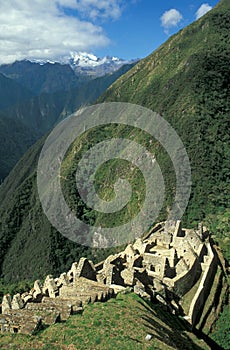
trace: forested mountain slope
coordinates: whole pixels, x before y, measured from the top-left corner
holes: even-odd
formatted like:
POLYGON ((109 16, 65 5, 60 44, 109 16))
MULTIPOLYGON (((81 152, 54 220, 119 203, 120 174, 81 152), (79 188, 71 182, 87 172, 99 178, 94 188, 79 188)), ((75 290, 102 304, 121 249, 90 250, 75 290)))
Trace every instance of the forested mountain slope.
MULTIPOLYGON (((190 159, 192 170, 192 193, 188 209, 183 219, 184 224, 194 226, 202 219, 212 224, 211 229, 216 227, 221 229, 214 232, 225 250, 226 258, 228 251, 227 246, 228 238, 224 236, 228 230, 226 222, 229 214, 227 206, 228 197, 227 186, 229 148, 227 129, 229 118, 229 45, 228 36, 230 23, 229 18, 229 2, 224 0, 209 13, 172 37, 150 56, 140 62, 113 85, 98 102, 126 101, 142 105, 158 112, 169 121, 179 134, 185 145, 190 159)), ((42 145, 42 141, 30 149, 0 188, 0 212, 1 274, 7 281, 24 278, 35 278, 49 273, 62 271, 81 255, 92 256, 92 251, 68 240, 59 234, 50 224, 42 211, 36 188, 36 162, 42 145)), ((174 192, 175 180, 172 166, 165 152, 157 145, 152 145, 151 149, 155 154, 165 176, 167 198, 165 206, 169 206, 174 192)), ((70 163, 71 151, 63 166, 66 177, 70 179, 70 184, 65 188, 70 204, 89 220, 101 220, 87 213, 73 190, 75 183, 74 171, 77 165, 70 163)), ((87 147, 104 137, 124 135, 133 137, 144 144, 149 142, 148 136, 138 134, 132 135, 132 129, 109 129, 98 132, 94 131, 85 133, 80 141, 85 141, 87 147)), ((136 172, 136 179, 128 174, 128 167, 124 164, 120 169, 136 187, 138 193, 141 189, 141 179, 136 172)), ((136 202, 128 208, 135 213, 137 204, 136 202)), ((161 218, 165 217, 167 210, 161 212, 161 218)), ((102 176, 110 175, 103 169, 102 176)), ((121 219, 114 215, 114 221, 121 219)), ((111 188, 106 192, 111 194, 111 188)))
MULTIPOLYGON (((77 110, 80 106, 92 103, 97 98, 120 76, 129 70, 135 64, 128 64, 123 66, 115 72, 96 79, 81 78, 76 87, 71 87, 71 80, 68 85, 69 73, 70 67, 58 65, 57 69, 49 70, 46 66, 45 75, 45 84, 40 76, 40 78, 44 84, 49 86, 53 84, 57 89, 62 87, 66 89, 54 92, 42 93, 38 96, 33 95, 38 92, 36 87, 30 86, 30 81, 35 83, 39 75, 38 65, 26 63, 26 75, 21 66, 26 62, 18 62, 17 67, 20 72, 18 80, 33 89, 31 91, 11 79, 0 74, 0 110, 5 119, 1 119, 0 128, 0 134, 5 136, 1 138, 0 151, 0 181, 2 181, 25 152, 32 144, 50 130, 61 120, 77 110), (64 80, 63 84, 59 85, 59 79, 64 80), (28 143, 28 135, 30 140, 28 143)), ((52 91, 51 86, 47 91, 52 91)), ((4 68, 0 65, 0 70, 4 68)), ((54 66, 50 64, 51 68, 54 66)))
POLYGON ((139 104, 159 113, 173 126, 183 141, 189 156, 192 169, 192 192, 188 208, 184 218, 187 225, 191 225, 195 222, 205 220, 224 241, 220 241, 227 257, 229 250, 228 241, 230 215, 229 208, 229 185, 228 181, 230 173, 229 164, 229 135, 230 107, 229 91, 230 75, 230 43, 229 39, 230 23, 230 1, 222 0, 213 10, 195 22, 172 37, 156 51, 145 59, 141 61, 129 72, 116 81, 99 100, 99 102, 107 101, 129 102, 139 104))

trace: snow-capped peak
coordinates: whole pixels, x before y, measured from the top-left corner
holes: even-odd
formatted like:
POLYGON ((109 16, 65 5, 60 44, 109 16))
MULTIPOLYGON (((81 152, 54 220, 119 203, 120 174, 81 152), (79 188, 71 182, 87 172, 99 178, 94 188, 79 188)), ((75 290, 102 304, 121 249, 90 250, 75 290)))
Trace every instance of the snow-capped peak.
POLYGON ((92 53, 82 52, 70 52, 69 55, 53 61, 49 60, 37 59, 30 60, 31 62, 38 63, 41 65, 48 63, 53 64, 57 63, 70 65, 74 72, 78 74, 82 74, 97 77, 114 72, 115 71, 125 64, 133 63, 139 60, 133 60, 129 61, 127 60, 121 59, 115 56, 112 57, 108 56, 102 57, 103 58, 98 57, 92 53))
POLYGON ((83 52, 71 52, 69 56, 62 59, 61 63, 69 64, 76 73, 81 74, 85 74, 96 77, 102 76, 113 72, 117 70, 125 64, 133 63, 139 60, 132 60, 130 61, 121 59, 117 57, 113 56, 114 57, 106 56, 101 58, 91 53, 83 52))
POLYGON ((106 56, 102 58, 97 57, 93 54, 85 52, 71 52, 69 60, 69 62, 72 66, 87 67, 95 67, 106 64, 113 64, 122 65, 129 62, 124 60, 117 57, 112 57, 106 56))

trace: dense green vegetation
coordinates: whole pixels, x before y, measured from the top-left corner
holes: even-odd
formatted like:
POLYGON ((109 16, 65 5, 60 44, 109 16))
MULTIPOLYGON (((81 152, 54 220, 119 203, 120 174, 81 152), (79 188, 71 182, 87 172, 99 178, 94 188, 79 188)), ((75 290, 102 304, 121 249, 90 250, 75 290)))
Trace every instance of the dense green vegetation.
POLYGON ((30 146, 35 142, 38 137, 38 135, 35 130, 30 128, 22 123, 20 120, 16 120, 12 119, 0 114, 0 185, 4 179, 30 146))
MULTIPOLYGON (((117 212, 108 214, 92 210, 85 205, 80 196, 75 185, 75 175, 78 164, 85 152, 99 142, 110 139, 112 134, 118 138, 125 138, 131 140, 136 140, 151 153, 153 153, 160 164, 163 175, 165 179, 166 195, 166 201, 159 219, 164 219, 166 207, 170 207, 170 199, 175 188, 175 181, 172 164, 168 161, 166 169, 164 160, 169 158, 166 153, 160 145, 156 145, 155 140, 146 133, 138 129, 133 129, 132 127, 115 124, 91 129, 86 132, 76 141, 72 144, 62 165, 62 186, 66 201, 70 207, 80 219, 87 223, 93 224, 98 227, 113 227, 121 225, 130 221, 139 211, 145 199, 146 192, 145 181, 140 169, 133 165, 132 171, 130 173, 130 162, 120 159, 114 159, 104 163, 99 168, 96 173, 94 185, 99 196, 105 200, 112 200, 114 197, 114 185, 119 178, 128 180, 132 189, 132 194, 129 203, 121 210, 117 212), (167 175, 171 172, 170 183, 168 180, 167 175)), ((105 149, 104 152, 109 151, 105 149)))
POLYGON ((212 338, 224 349, 226 349, 226 350, 230 348, 230 331, 229 333, 230 325, 230 320, 229 316, 230 312, 230 307, 229 305, 225 307, 223 311, 220 315, 219 319, 216 324, 216 329, 214 330, 212 338))
POLYGON ((105 303, 101 303, 89 304, 85 309, 82 315, 78 315, 72 316, 67 322, 60 324, 56 324, 40 332, 34 336, 12 335, 0 335, 1 349, 9 349, 9 343, 12 349, 68 349, 103 349, 110 350, 115 349, 124 350, 133 349, 137 350, 142 349, 168 350, 179 349, 193 350, 210 349, 206 342, 196 337, 191 331, 184 321, 162 309, 159 305, 155 305, 151 306, 135 294, 121 294, 105 303), (147 333, 153 337, 150 341, 146 340, 147 333))
MULTIPOLYGON (((192 165, 192 193, 188 208, 183 219, 184 225, 196 226, 199 221, 207 221, 210 227, 215 230, 216 239, 228 249, 229 240, 225 223, 228 219, 227 209, 228 197, 227 186, 229 145, 226 131, 229 118, 229 101, 227 94, 229 79, 229 66, 226 62, 229 48, 226 34, 229 30, 228 3, 223 1, 213 11, 172 37, 150 56, 143 60, 111 86, 99 101, 127 101, 143 105, 162 114, 174 127, 185 144, 192 165)), ((3 277, 9 281, 15 279, 40 277, 48 272, 58 273, 67 269, 72 261, 77 259, 82 255, 92 256, 92 252, 85 248, 81 248, 61 236, 49 223, 42 211, 36 188, 36 164, 42 145, 42 140, 25 155, 0 189, 0 213, 1 271, 3 277)), ((85 146, 81 149, 82 153, 93 144, 109 136, 131 138, 141 143, 157 156, 166 184, 166 196, 164 209, 161 213, 160 219, 164 218, 172 200, 175 189, 175 175, 169 157, 159 144, 153 142, 150 148, 150 138, 140 132, 118 126, 117 128, 96 130, 83 135, 85 146)), ((79 154, 70 151, 61 169, 70 181, 63 184, 68 202, 87 220, 103 220, 100 216, 95 219, 94 215, 78 200, 73 181, 79 154)), ((124 220, 135 213, 143 198, 142 181, 137 171, 129 175, 127 167, 124 163, 120 170, 136 189, 136 195, 124 214, 124 220)), ((113 195, 112 186, 114 180, 110 170, 116 163, 111 161, 108 168, 102 167, 98 174, 98 187, 105 198, 113 195), (108 187, 99 186, 106 182, 108 187), (108 181, 103 180, 108 176, 108 181)), ((114 216, 113 220, 116 225, 122 218, 114 216)), ((106 217, 104 223, 108 224, 106 217)), ((77 142, 72 148, 77 147, 77 142)))
POLYGON ((226 256, 230 250, 228 233, 229 215, 228 207, 229 201, 229 156, 230 152, 228 131, 230 116, 229 83, 230 70, 229 59, 230 44, 228 34, 230 29, 229 6, 229 1, 221 1, 215 9, 171 38, 150 56, 138 63, 136 67, 116 81, 98 101, 126 101, 142 105, 159 113, 171 123, 183 141, 189 156, 192 169, 192 191, 190 201, 186 212, 183 218, 184 225, 194 226, 199 221, 203 221, 208 224, 215 234, 216 238, 224 249, 226 256))
MULTIPOLYGON (((228 131, 230 116, 230 109, 228 92, 230 71, 229 58, 230 45, 229 40, 230 20, 229 16, 230 4, 228 0, 222 0, 216 8, 194 23, 170 38, 165 44, 117 80, 98 101, 100 102, 125 101, 145 106, 159 113, 170 122, 181 138, 185 145, 190 159, 192 171, 192 192, 188 207, 183 218, 183 225, 194 227, 202 220, 211 230, 214 238, 223 250, 226 258, 229 259, 229 190, 228 186, 229 170, 229 140, 228 131)), ((111 253, 111 250, 99 251, 80 246, 66 239, 52 227, 43 213, 38 197, 36 185, 36 169, 37 161, 44 139, 31 148, 25 155, 0 187, 0 250, 1 276, 5 282, 42 277, 47 273, 57 274, 68 269, 72 262, 83 256, 98 260, 111 253)), ((67 202, 86 221, 108 224, 108 219, 89 210, 80 200, 74 186, 76 166, 80 156, 92 145, 110 136, 132 138, 145 146, 155 154, 162 170, 166 184, 166 193, 165 206, 160 215, 160 219, 165 218, 175 191, 175 175, 169 157, 159 144, 153 142, 143 133, 118 126, 112 129, 108 128, 87 132, 70 148, 62 167, 62 174, 70 181, 62 182, 67 202), (84 142, 84 146, 77 147, 84 142), (76 149, 81 151, 76 154, 76 149)), ((104 198, 113 198, 112 184, 116 177, 111 170, 118 167, 119 173, 129 180, 136 192, 137 197, 133 198, 122 218, 114 215, 113 220, 115 225, 133 215, 143 200, 143 180, 137 169, 131 174, 126 163, 118 163, 114 161, 99 169, 96 187, 104 198)), ((218 342, 223 333, 223 341, 227 343, 225 324, 226 314, 225 309, 213 336, 218 342)), ((93 94, 92 98, 98 97, 93 94)))

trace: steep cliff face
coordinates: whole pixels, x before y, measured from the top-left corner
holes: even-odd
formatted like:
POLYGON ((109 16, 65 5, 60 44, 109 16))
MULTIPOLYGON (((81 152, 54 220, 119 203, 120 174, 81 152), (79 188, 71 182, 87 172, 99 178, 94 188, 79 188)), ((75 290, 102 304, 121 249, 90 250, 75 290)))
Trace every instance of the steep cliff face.
MULTIPOLYGON (((192 167, 192 193, 187 211, 183 219, 186 224, 193 226, 199 221, 206 220, 217 227, 223 218, 228 219, 226 179, 229 173, 227 157, 229 151, 227 129, 229 117, 229 101, 228 97, 229 79, 229 45, 228 41, 229 23, 229 1, 222 1, 218 6, 199 20, 173 36, 150 56, 140 62, 107 90, 98 102, 125 101, 142 105, 160 113, 171 123, 185 144, 192 167), (220 216, 219 222, 214 221, 220 216)), ((0 210, 1 274, 7 280, 20 279, 25 277, 25 271, 30 260, 30 278, 42 277, 45 273, 62 271, 81 255, 92 256, 92 251, 81 247, 63 237, 51 226, 42 210, 36 188, 36 164, 42 144, 42 140, 27 153, 0 188, 0 210)), ((86 145, 81 151, 104 138, 115 137, 128 137, 146 145, 151 143, 148 136, 127 128, 105 129, 98 131, 93 130, 85 134, 80 141, 76 141, 76 147, 84 141, 86 145)), ((175 191, 175 174, 167 153, 156 142, 148 149, 155 154, 163 172, 166 185, 166 204, 161 217, 165 216, 175 191)), ((78 160, 73 147, 63 164, 64 175, 70 180, 69 185, 63 184, 69 201, 75 210, 79 210, 82 216, 87 216, 87 211, 74 192, 75 181, 74 172, 78 160)), ((134 176, 130 174, 128 164, 121 164, 119 169, 133 184, 138 198, 142 198, 141 192, 143 179, 137 171, 134 176)), ((108 169, 100 169, 104 184, 106 179, 114 180, 108 169)), ((130 206, 130 212, 135 213, 139 204, 135 201, 130 206)), ((108 197, 112 195, 111 186, 103 190, 108 197)), ((223 242, 223 232, 215 231, 220 238, 219 242, 223 242)), ((87 220, 98 220, 89 213, 87 220)), ((114 216, 114 221, 117 225, 119 218, 114 216)), ((116 161, 109 166, 116 167, 116 161)), ((228 243, 227 237, 224 246, 228 243)))

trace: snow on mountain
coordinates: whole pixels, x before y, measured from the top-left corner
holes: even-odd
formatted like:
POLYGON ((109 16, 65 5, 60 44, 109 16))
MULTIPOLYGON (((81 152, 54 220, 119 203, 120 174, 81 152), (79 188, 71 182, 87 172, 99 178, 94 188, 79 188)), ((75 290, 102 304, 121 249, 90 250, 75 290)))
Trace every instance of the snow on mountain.
POLYGON ((81 74, 85 74, 98 77, 115 71, 125 64, 133 63, 138 60, 129 60, 131 61, 121 59, 117 57, 113 57, 107 56, 100 58, 91 53, 83 52, 71 52, 70 57, 65 58, 62 62, 70 65, 75 72, 81 74))
POLYGON ((135 63, 139 60, 126 60, 115 57, 106 56, 101 58, 94 55, 95 54, 84 52, 71 52, 69 56, 63 57, 59 59, 51 61, 52 60, 42 60, 34 59, 29 61, 43 65, 47 63, 53 64, 57 63, 70 65, 76 74, 80 74, 87 75, 93 77, 99 77, 113 72, 117 70, 125 64, 135 63))
POLYGON ((71 56, 69 60, 69 63, 74 66, 87 67, 97 67, 101 65, 108 64, 122 65, 126 63, 130 63, 130 61, 125 61, 127 60, 120 59, 117 57, 111 57, 107 56, 102 58, 100 58, 92 54, 85 52, 71 52, 71 56))

